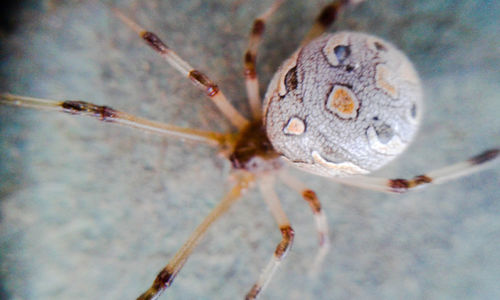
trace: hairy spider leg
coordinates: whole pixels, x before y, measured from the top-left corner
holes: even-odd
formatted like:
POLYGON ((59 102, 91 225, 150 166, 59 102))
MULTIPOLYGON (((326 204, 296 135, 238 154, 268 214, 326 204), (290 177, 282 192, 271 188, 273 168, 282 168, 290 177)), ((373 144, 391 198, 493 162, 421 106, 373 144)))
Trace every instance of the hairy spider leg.
POLYGON ((37 98, 8 94, 0 94, 0 104, 5 104, 9 105, 55 111, 78 115, 89 116, 101 121, 113 123, 127 127, 136 128, 165 136, 172 137, 200 142, 213 146, 224 148, 230 145, 231 134, 223 134, 215 132, 184 128, 168 124, 153 121, 143 118, 106 106, 102 106, 87 102, 75 100, 67 100, 61 101, 37 98))
POLYGON ((309 31, 301 42, 301 47, 307 44, 314 39, 318 37, 326 31, 330 25, 331 25, 337 20, 339 15, 346 7, 350 6, 354 6, 364 1, 365 0, 335 0, 329 4, 324 7, 316 18, 314 23, 309 31))
POLYGON ((176 276, 183 266, 192 252, 211 225, 225 213, 241 196, 244 191, 248 189, 249 185, 254 181, 254 175, 248 172, 242 172, 238 177, 237 182, 234 186, 194 231, 183 245, 169 262, 158 274, 151 287, 136 299, 143 300, 157 299, 163 291, 171 285, 176 276))
POLYGON ((257 53, 261 43, 263 34, 265 30, 266 23, 275 11, 283 4, 284 0, 276 0, 266 11, 255 19, 250 32, 248 45, 244 55, 244 72, 247 95, 253 118, 257 120, 262 118, 262 113, 261 100, 259 92, 259 85, 258 76, 256 70, 256 61, 257 53))
POLYGON ((144 42, 154 50, 162 57, 173 67, 183 75, 190 79, 195 86, 204 91, 207 96, 208 96, 226 118, 236 127, 241 130, 249 124, 248 120, 241 114, 234 107, 215 83, 211 81, 209 77, 203 73, 195 69, 185 61, 162 41, 160 39, 157 35, 144 29, 134 21, 127 17, 116 8, 111 8, 120 20, 138 34, 142 38, 144 42))
POLYGON ((305 184, 285 171, 279 172, 279 179, 289 187, 299 193, 302 197, 309 205, 312 211, 315 222, 316 230, 318 234, 319 248, 309 273, 312 276, 318 274, 322 264, 330 248, 329 231, 327 219, 321 204, 315 192, 307 187, 305 184))
POLYGON ((258 185, 262 195, 266 202, 282 234, 282 239, 278 244, 270 260, 261 273, 257 281, 246 295, 246 300, 257 299, 268 283, 269 283, 278 267, 287 254, 293 243, 294 236, 294 232, 286 215, 282 208, 280 201, 274 189, 274 175, 263 176, 258 182, 258 185))
POLYGON ((406 179, 398 178, 394 179, 366 176, 345 177, 333 178, 333 180, 344 184, 366 189, 383 192, 394 193, 403 193, 434 184, 441 184, 457 178, 466 176, 479 171, 491 164, 498 162, 500 148, 495 148, 486 151, 467 160, 445 167, 431 171, 426 174, 416 176, 411 179, 406 179))

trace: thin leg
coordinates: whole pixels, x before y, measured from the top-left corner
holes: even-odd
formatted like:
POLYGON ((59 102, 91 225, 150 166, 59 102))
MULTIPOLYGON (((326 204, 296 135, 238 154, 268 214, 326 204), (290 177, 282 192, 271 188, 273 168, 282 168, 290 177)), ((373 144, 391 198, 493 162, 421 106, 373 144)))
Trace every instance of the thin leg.
POLYGON ((324 33, 328 28, 328 27, 336 21, 340 12, 344 10, 347 6, 352 5, 357 5, 365 0, 336 0, 325 6, 317 17, 313 25, 301 43, 302 46, 308 43, 312 40, 324 33))
POLYGON ((285 172, 279 172, 280 179, 288 186, 299 193, 309 205, 313 213, 319 240, 319 249, 311 269, 310 270, 310 275, 315 275, 320 269, 323 261, 330 248, 328 224, 327 219, 321 206, 321 204, 314 191, 308 188, 299 180, 285 172))
POLYGON ((371 190, 394 193, 404 193, 419 187, 427 186, 430 184, 440 184, 451 180, 457 178, 469 175, 482 169, 488 165, 498 161, 498 157, 500 150, 500 148, 496 148, 484 152, 465 161, 446 167, 432 171, 426 174, 416 176, 411 179, 390 179, 366 176, 361 176, 341 178, 334 178, 334 180, 345 184, 371 190))
POLYGON ((248 121, 236 110, 216 84, 209 79, 205 74, 195 69, 191 66, 179 56, 163 42, 159 38, 156 34, 145 30, 136 23, 116 9, 112 9, 121 20, 125 24, 133 30, 154 50, 158 53, 173 67, 193 82, 195 86, 205 91, 206 95, 211 99, 218 108, 231 123, 238 128, 241 129, 248 125, 248 121))
POLYGON ((265 25, 267 21, 271 16, 285 0, 276 0, 271 7, 270 7, 261 15, 255 19, 250 33, 248 45, 244 55, 244 72, 247 95, 254 119, 261 119, 261 99, 259 93, 259 86, 258 77, 256 71, 256 62, 257 52, 260 45, 265 28, 265 25))
POLYGON ((238 180, 237 184, 233 188, 211 212, 195 230, 184 244, 169 262, 158 274, 151 287, 136 299, 141 300, 157 299, 163 291, 171 285, 176 276, 187 260, 189 256, 200 240, 204 235, 209 227, 222 215, 230 208, 241 195, 243 191, 247 189, 249 185, 254 179, 250 173, 244 173, 238 180))
POLYGON ((204 131, 179 127, 172 125, 152 121, 142 118, 105 106, 101 106, 86 102, 72 100, 60 101, 36 98, 7 94, 0 94, 0 104, 4 104, 16 106, 25 107, 63 112, 76 115, 82 115, 96 118, 101 121, 114 123, 128 127, 136 128, 162 135, 201 142, 214 146, 225 146, 229 140, 229 135, 222 134, 214 132, 204 131))
POLYGON ((274 182, 274 177, 268 176, 259 181, 259 187, 264 198, 270 210, 280 229, 282 236, 280 243, 277 246, 271 259, 260 275, 257 281, 246 295, 246 299, 256 299, 265 288, 270 281, 278 266, 285 257, 293 242, 294 236, 294 232, 285 213, 282 208, 279 200, 273 188, 274 182))

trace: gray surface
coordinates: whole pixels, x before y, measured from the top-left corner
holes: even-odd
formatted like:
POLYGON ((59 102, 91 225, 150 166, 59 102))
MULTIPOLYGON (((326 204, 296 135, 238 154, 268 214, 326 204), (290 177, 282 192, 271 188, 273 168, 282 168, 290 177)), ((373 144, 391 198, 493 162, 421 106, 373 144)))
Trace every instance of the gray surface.
MULTIPOLYGON (((2 298, 23 299, 131 299, 144 289, 229 186, 226 177, 229 166, 206 147, 170 140, 77 117, 12 108, 0 107, 0 182, 1 212, 0 235, 2 298)), ((329 218, 333 248, 316 280, 305 276, 317 243, 309 207, 292 192, 280 186, 279 192, 296 232, 296 244, 264 295, 264 299, 500 299, 500 218, 499 167, 445 185, 398 197, 343 187, 320 178, 293 171, 318 192, 329 218)), ((420 72, 425 88, 426 112, 419 135, 406 154, 377 174, 396 176, 408 176, 463 159, 500 143, 499 92, 500 72, 499 1, 432 1, 371 1, 345 17, 337 28, 358 29, 381 35, 406 51, 420 72)), ((154 119, 186 126, 225 130, 230 129, 207 100, 139 41, 99 3, 68 5, 55 0, 23 10, 16 33, 2 40, 2 88, 15 93, 42 97, 83 99, 108 105, 154 119)), ((145 26, 155 31, 187 59, 216 80, 239 109, 247 111, 241 76, 241 58, 252 19, 272 1, 192 1, 123 1, 119 5, 145 26)), ((162 299, 241 299, 265 264, 281 236, 258 194, 251 191, 211 230, 162 299)), ((259 70, 265 83, 279 63, 294 50, 323 1, 290 1, 270 23, 259 59, 259 70)))

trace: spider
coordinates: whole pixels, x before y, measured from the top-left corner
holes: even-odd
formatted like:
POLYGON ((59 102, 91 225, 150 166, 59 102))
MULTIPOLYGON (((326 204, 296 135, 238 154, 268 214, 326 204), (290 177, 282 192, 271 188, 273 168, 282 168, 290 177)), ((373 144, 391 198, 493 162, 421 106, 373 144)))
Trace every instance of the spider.
MULTIPOLYGON (((322 200, 323 202, 325 201, 323 200, 322 200)), ((67 102, 66 104, 68 104, 67 102)))

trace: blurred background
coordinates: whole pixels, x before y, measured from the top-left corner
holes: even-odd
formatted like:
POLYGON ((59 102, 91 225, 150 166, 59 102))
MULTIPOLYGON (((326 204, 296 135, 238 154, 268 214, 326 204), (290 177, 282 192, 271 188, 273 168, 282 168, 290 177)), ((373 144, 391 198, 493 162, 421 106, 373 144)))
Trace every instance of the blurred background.
MULTIPOLYGON (((80 117, 0 106, 0 299, 132 299, 144 291, 193 230, 229 188, 229 165, 207 146, 164 138, 80 117)), ((201 92, 169 66, 113 15, 108 5, 115 6, 158 35, 181 56, 216 81, 237 108, 249 115, 242 74, 242 56, 253 19, 270 6, 272 0, 162 1, 129 0, 103 3, 98 1, 19 1, 4 10, 0 24, 0 91, 56 99, 78 99, 106 105, 155 120, 188 127, 227 131, 232 129, 201 92)), ((283 186, 276 187, 296 232, 295 245, 261 298, 275 299, 500 299, 500 210, 499 165, 479 174, 405 195, 389 195, 342 186, 322 178, 291 170, 318 193, 330 222, 332 248, 317 279, 306 276, 317 249, 317 238, 309 206, 297 195, 283 186)), ((405 178, 464 159, 500 144, 500 40, 499 1, 451 1, 439 0, 419 1, 373 0, 347 11, 331 30, 348 29, 374 33, 392 42, 408 54, 422 77, 425 95, 425 112, 421 129, 415 141, 401 157, 375 175, 405 178)), ((242 299, 268 260, 281 235, 259 194, 251 190, 212 228, 162 299, 242 299)), ((268 24, 258 61, 262 95, 271 76, 283 60, 294 51, 325 1, 289 1, 279 10, 268 24)))

